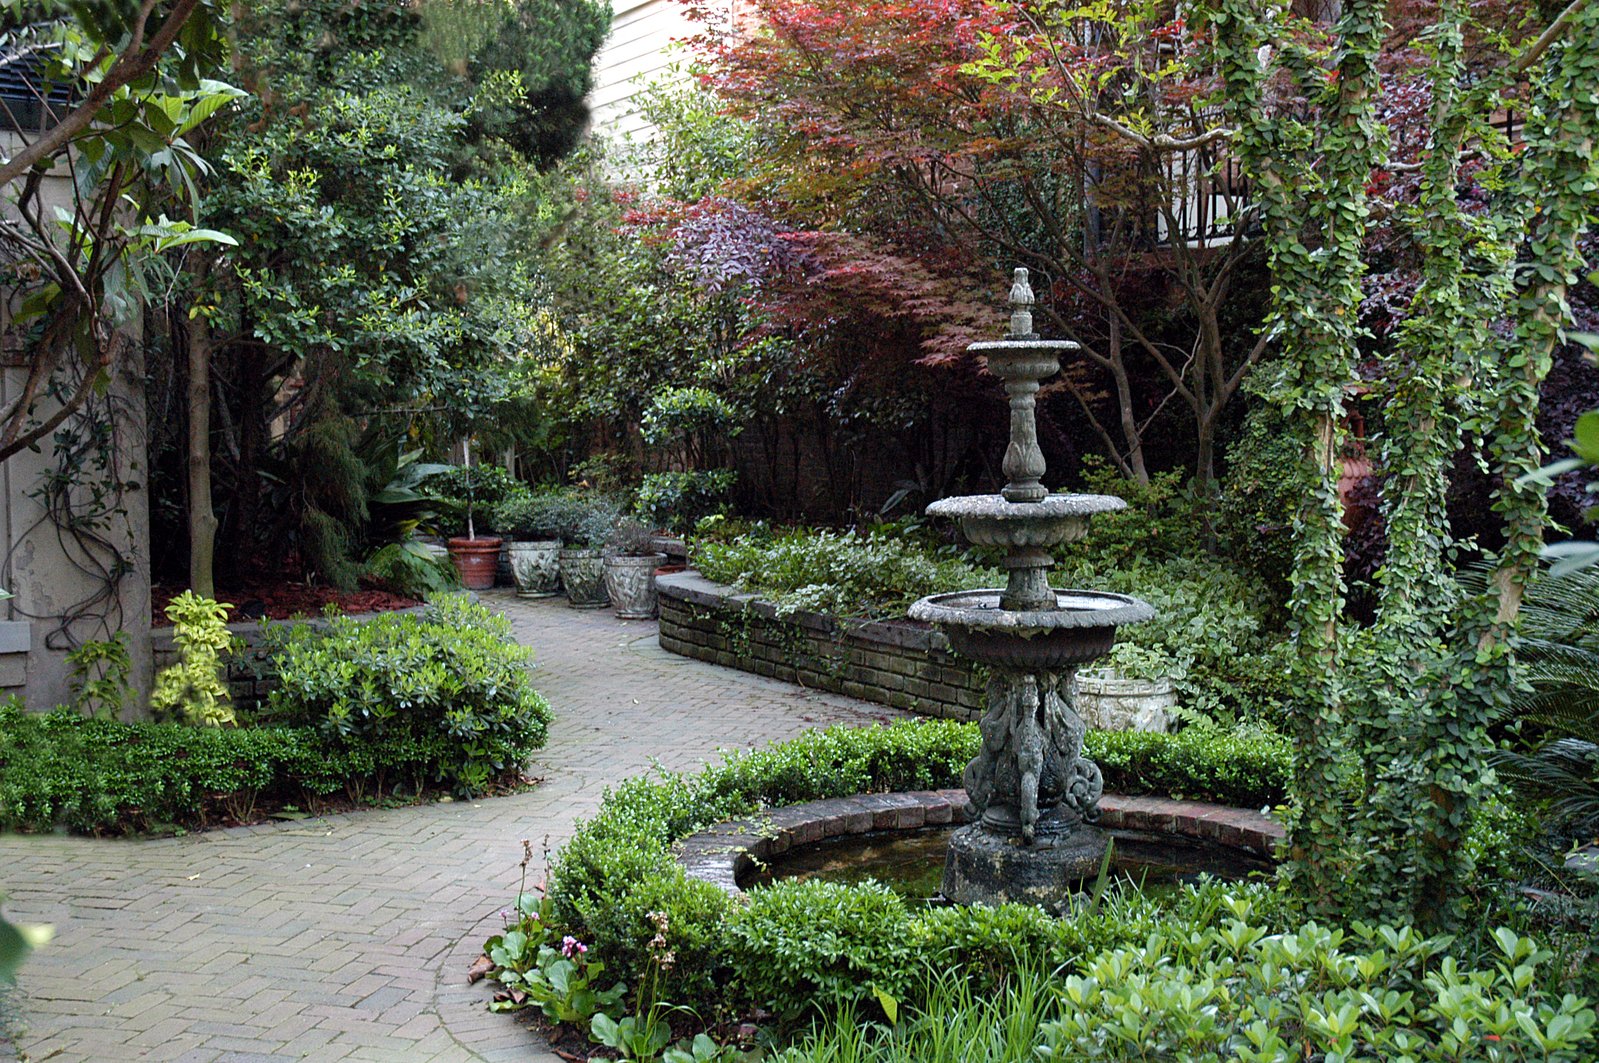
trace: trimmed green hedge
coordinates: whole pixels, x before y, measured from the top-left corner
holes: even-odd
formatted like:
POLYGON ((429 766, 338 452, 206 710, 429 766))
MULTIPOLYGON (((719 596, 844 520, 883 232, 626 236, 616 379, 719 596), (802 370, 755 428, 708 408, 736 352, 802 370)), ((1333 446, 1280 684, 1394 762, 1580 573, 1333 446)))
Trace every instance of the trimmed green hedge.
MULTIPOLYGON (((672 842, 723 820, 793 803, 859 793, 955 787, 979 740, 976 725, 945 721, 909 721, 882 728, 829 727, 761 751, 739 753, 694 775, 670 774, 626 780, 607 794, 597 817, 582 824, 553 865, 547 889, 553 921, 592 946, 609 969, 635 985, 649 964, 654 912, 667 915, 676 964, 662 975, 665 998, 698 1006, 760 1007, 782 1014, 867 998, 872 983, 886 990, 905 990, 925 964, 956 965, 993 983, 1020 952, 1056 964, 1136 939, 1173 915, 1135 893, 1119 900, 1115 914, 1095 911, 1062 921, 1027 907, 909 910, 898 897, 878 887, 811 882, 778 884, 742 906, 711 884, 687 878, 671 853, 672 842)), ((1282 802, 1289 772, 1287 744, 1273 735, 1247 738, 1192 730, 1175 735, 1090 733, 1087 749, 1105 771, 1107 790, 1135 793, 1171 793, 1252 807, 1282 802)), ((1203 927, 1215 919, 1221 891, 1200 889, 1178 901, 1184 923, 1203 927)), ((1267 891, 1255 890, 1268 910, 1276 903, 1267 891)))
POLYGON ((43 716, 27 715, 16 701, 0 704, 0 830, 46 831, 61 827, 84 834, 123 833, 206 826, 221 819, 247 820, 258 802, 298 803, 335 793, 357 800, 402 788, 415 795, 433 787, 470 795, 517 770, 544 741, 550 716, 548 704, 531 688, 527 651, 516 645, 505 618, 459 597, 434 602, 423 614, 393 614, 370 621, 336 620, 324 631, 305 626, 292 630, 276 660, 283 686, 272 698, 273 724, 230 729, 89 719, 65 708, 43 716))

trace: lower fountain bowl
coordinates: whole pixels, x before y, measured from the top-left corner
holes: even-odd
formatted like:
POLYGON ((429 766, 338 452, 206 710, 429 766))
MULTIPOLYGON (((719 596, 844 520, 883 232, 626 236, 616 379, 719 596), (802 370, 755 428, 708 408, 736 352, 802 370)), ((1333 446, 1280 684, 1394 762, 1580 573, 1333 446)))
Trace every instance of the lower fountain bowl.
POLYGON ((1117 626, 1149 620, 1154 611, 1147 603, 1127 595, 1083 590, 1056 590, 1057 609, 1007 610, 1000 607, 1003 591, 991 589, 946 593, 923 598, 912 605, 909 615, 914 619, 935 624, 943 630, 956 653, 989 665, 1017 669, 1054 669, 1084 664, 1104 656, 1112 647, 1117 626))
POLYGON ((1027 638, 952 625, 943 629, 954 652, 987 665, 1024 670, 1050 670, 1086 664, 1110 653, 1116 632, 1114 627, 1055 629, 1027 638))
POLYGON ((1096 827, 1080 826, 1070 832, 1039 840, 1041 844, 1025 845, 1020 838, 997 834, 976 823, 956 830, 949 840, 941 893, 954 903, 992 906, 1007 903, 1031 904, 1058 911, 1079 888, 1079 882, 1098 873, 1108 848, 1108 836, 1096 827))

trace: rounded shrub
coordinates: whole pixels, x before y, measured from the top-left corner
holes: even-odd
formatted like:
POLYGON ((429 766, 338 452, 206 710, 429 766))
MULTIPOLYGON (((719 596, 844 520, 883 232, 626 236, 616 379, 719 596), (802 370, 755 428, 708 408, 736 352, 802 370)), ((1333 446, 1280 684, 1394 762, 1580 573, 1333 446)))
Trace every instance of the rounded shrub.
POLYGON ((497 777, 520 766, 544 741, 550 716, 548 704, 531 686, 531 651, 516 644, 508 619, 462 596, 445 596, 429 604, 421 614, 388 614, 369 619, 333 618, 323 630, 305 624, 290 632, 276 660, 280 684, 269 699, 271 716, 288 723, 314 726, 345 748, 399 749, 407 761, 434 761, 434 780, 465 794, 478 793, 497 777))

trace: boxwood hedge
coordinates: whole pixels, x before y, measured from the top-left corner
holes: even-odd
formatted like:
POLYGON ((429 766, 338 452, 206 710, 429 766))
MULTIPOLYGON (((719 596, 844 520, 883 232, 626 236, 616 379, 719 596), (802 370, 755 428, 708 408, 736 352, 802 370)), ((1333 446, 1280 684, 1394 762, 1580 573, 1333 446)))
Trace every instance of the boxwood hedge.
MULTIPOLYGON (((587 941, 610 970, 634 984, 649 965, 656 912, 667 916, 676 963, 660 976, 666 998, 702 1008, 761 1008, 780 1014, 868 998, 871 985, 890 992, 906 989, 926 964, 954 965, 992 983, 1014 964, 1018 950, 1055 965, 1133 939, 1173 916, 1135 893, 1119 899, 1115 912, 1088 912, 1064 921, 1027 907, 910 910, 895 894, 871 885, 849 887, 816 881, 777 884, 741 905, 711 884, 687 878, 671 854, 672 842, 723 820, 793 803, 860 793, 955 787, 980 738, 974 724, 919 720, 877 728, 828 727, 760 751, 736 753, 696 774, 665 773, 627 780, 608 792, 596 817, 582 824, 552 866, 547 888, 551 918, 561 931, 587 941)), ((1128 793, 1168 793, 1254 807, 1283 801, 1289 770, 1288 746, 1275 735, 1244 737, 1192 729, 1175 735, 1092 732, 1086 746, 1105 771, 1107 789, 1128 793)), ((1221 891, 1201 889, 1183 895, 1181 919, 1198 927, 1215 919, 1221 891)), ((1276 902, 1259 889, 1266 910, 1276 902)))
POLYGON ((283 684, 272 700, 272 724, 231 728, 89 719, 67 709, 31 716, 15 701, 0 704, 0 829, 41 831, 59 828, 94 834, 169 830, 249 818, 258 802, 299 803, 335 793, 357 800, 401 787, 413 795, 432 788, 471 794, 515 772, 544 741, 551 711, 531 686, 527 651, 516 644, 503 617, 461 598, 435 602, 422 614, 393 614, 369 621, 335 620, 324 630, 307 626, 291 631, 275 661, 283 684))

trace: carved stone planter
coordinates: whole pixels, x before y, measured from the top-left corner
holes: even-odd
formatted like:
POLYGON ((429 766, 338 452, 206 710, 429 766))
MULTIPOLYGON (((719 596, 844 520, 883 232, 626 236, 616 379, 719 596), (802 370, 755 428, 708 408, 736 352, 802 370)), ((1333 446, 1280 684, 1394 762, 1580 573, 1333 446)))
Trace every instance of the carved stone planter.
POLYGON ((559 577, 562 588, 568 599, 569 605, 580 608, 597 608, 605 606, 609 600, 605 584, 604 562, 600 551, 595 549, 561 549, 559 553, 559 577))
POLYGON ((617 617, 625 619, 650 619, 656 615, 658 603, 655 569, 666 561, 665 553, 641 556, 609 556, 604 559, 604 575, 606 588, 617 617))
POLYGON ((1105 730, 1133 730, 1163 733, 1169 731, 1177 699, 1169 679, 1147 680, 1122 678, 1111 671, 1098 674, 1078 673, 1076 709, 1090 728, 1105 730))
POLYGON ((507 547, 511 572, 519 597, 534 598, 550 597, 561 592, 559 558, 562 543, 558 540, 510 542, 507 547))

